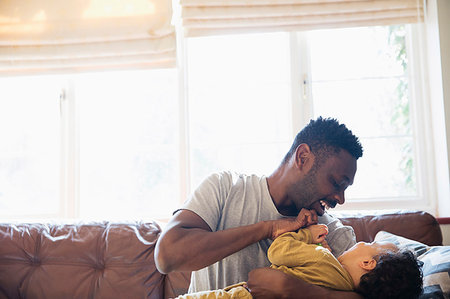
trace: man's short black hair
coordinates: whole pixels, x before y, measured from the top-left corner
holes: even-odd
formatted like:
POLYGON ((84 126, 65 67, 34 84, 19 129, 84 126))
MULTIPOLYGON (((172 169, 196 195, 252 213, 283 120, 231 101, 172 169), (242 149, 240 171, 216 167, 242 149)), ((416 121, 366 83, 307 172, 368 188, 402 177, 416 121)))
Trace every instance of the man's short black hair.
POLYGON ((363 150, 359 140, 344 124, 340 124, 335 118, 325 118, 319 117, 315 120, 311 120, 308 125, 303 128, 296 136, 290 149, 283 160, 283 163, 287 163, 294 154, 298 146, 303 143, 307 144, 310 148, 312 153, 317 156, 323 157, 327 157, 333 153, 337 153, 342 149, 347 151, 356 159, 362 156, 363 150))
POLYGON ((360 284, 355 291, 361 294, 366 299, 384 298, 413 299, 419 297, 423 290, 423 276, 421 267, 421 263, 411 251, 407 250, 403 250, 395 253, 388 253, 378 256, 377 266, 371 271, 361 276, 360 284))

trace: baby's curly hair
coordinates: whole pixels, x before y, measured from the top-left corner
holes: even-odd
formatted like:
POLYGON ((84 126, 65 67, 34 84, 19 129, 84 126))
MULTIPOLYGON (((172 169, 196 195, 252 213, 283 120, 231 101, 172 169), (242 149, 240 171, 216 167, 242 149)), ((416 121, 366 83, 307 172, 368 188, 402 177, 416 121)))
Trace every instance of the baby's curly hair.
POLYGON ((390 252, 377 256, 377 266, 371 271, 361 276, 360 284, 355 291, 361 294, 364 298, 371 299, 385 298, 386 299, 413 299, 419 297, 423 290, 423 276, 421 267, 421 263, 411 251, 407 250, 402 250, 398 252, 390 252))

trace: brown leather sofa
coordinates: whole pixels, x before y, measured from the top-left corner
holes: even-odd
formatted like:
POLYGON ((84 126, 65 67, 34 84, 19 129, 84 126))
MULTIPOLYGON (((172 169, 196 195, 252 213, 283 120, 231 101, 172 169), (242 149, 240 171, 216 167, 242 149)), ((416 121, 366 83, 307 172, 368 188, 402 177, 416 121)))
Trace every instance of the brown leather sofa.
MULTIPOLYGON (((90 224, 68 224, 64 225, 48 224, 0 224, 0 298, 170 298, 178 294, 186 292, 189 282, 189 273, 172 273, 168 275, 160 274, 156 269, 153 256, 155 244, 161 232, 160 227, 155 222, 147 223, 111 223, 106 222, 90 224)), ((386 214, 375 216, 354 216, 341 218, 344 224, 353 226, 358 240, 372 241, 378 231, 383 230, 430 245, 442 245, 442 233, 436 220, 432 215, 422 212, 403 212, 394 214, 386 214)))

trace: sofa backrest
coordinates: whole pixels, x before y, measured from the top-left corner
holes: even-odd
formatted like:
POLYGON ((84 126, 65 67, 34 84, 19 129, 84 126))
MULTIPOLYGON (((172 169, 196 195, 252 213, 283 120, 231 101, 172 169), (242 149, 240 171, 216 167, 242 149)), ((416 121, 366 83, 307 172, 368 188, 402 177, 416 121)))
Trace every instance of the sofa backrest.
POLYGON ((340 219, 344 225, 348 225, 353 227, 357 240, 357 241, 372 242, 379 231, 385 231, 432 246, 441 245, 443 240, 441 230, 436 218, 428 213, 415 211, 413 212, 403 212, 387 214, 373 215, 361 215, 342 217, 340 219))

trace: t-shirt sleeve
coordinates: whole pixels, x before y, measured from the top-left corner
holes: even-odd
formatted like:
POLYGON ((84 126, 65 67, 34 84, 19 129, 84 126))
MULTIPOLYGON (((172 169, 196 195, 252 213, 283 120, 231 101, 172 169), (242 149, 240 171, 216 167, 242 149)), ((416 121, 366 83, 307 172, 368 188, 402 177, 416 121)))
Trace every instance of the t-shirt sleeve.
POLYGON ((323 214, 325 215, 319 217, 319 223, 328 225, 329 232, 326 238, 327 244, 331 247, 333 255, 336 257, 340 256, 343 252, 347 250, 351 247, 356 244, 356 237, 354 231, 352 227, 343 225, 341 221, 337 218, 327 213, 323 214))
POLYGON ((216 231, 220 219, 224 201, 231 187, 231 176, 227 173, 217 173, 211 175, 204 180, 195 191, 191 194, 189 198, 180 209, 189 210, 195 213, 203 219, 208 225, 212 231, 216 231))

